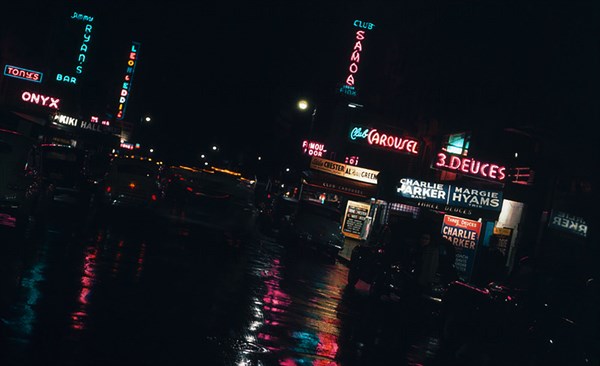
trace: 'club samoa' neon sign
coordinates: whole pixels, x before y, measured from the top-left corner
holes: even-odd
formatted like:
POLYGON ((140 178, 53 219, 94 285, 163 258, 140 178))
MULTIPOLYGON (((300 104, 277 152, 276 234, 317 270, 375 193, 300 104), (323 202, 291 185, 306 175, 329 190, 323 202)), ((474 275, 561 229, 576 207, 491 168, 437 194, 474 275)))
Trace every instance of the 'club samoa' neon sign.
MULTIPOLYGON (((363 49, 363 42, 365 38, 366 30, 358 30, 355 34, 355 42, 350 58, 350 64, 348 68, 348 74, 345 80, 345 84, 340 88, 339 92, 353 96, 356 96, 355 77, 359 69, 360 60, 363 49)), ((373 29, 376 26, 372 23, 359 20, 355 20, 353 24, 356 27, 369 30, 373 29)))

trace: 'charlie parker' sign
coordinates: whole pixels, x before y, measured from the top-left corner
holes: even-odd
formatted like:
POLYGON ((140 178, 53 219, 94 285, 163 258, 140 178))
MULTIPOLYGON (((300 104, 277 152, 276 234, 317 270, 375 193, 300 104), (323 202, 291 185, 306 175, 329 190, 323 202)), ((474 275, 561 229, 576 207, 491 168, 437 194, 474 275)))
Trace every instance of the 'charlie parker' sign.
POLYGON ((501 209, 502 201, 502 192, 490 190, 461 187, 441 183, 421 181, 410 178, 402 178, 396 188, 398 195, 409 202, 416 202, 417 206, 442 211, 470 216, 486 217, 496 217, 501 209))

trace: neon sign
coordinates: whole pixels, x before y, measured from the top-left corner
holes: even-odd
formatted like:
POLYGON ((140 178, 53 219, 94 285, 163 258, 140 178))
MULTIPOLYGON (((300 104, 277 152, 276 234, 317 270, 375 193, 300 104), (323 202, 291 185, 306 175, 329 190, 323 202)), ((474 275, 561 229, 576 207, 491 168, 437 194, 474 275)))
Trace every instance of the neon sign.
MULTIPOLYGON (((357 96, 355 85, 355 76, 359 70, 360 58, 363 48, 363 42, 365 38, 365 30, 358 30, 355 34, 355 42, 350 58, 350 64, 348 68, 348 75, 345 80, 345 84, 338 90, 342 93, 353 96, 357 96)), ((355 20, 353 24, 356 27, 369 30, 373 29, 375 26, 373 23, 360 21, 361 20, 355 20)))
POLYGON ((42 83, 43 73, 36 71, 26 69, 6 64, 4 71, 4 75, 11 77, 17 78, 38 83, 42 83))
POLYGON ((322 157, 324 153, 328 151, 325 148, 324 144, 316 142, 305 140, 302 143, 302 145, 303 153, 308 155, 311 156, 315 156, 322 157))
POLYGON ((439 152, 437 155, 437 160, 434 164, 434 167, 444 170, 452 171, 461 174, 465 174, 477 177, 502 182, 506 177, 506 167, 495 164, 483 162, 470 158, 462 156, 450 154, 446 152, 439 152))
POLYGON ((359 126, 353 126, 350 131, 349 137, 351 141, 359 143, 363 141, 370 145, 384 149, 416 155, 419 153, 419 141, 413 138, 400 137, 390 133, 384 133, 375 128, 366 128, 359 126))
POLYGON ((56 98, 26 91, 24 91, 21 96, 21 99, 26 102, 50 108, 59 109, 60 98, 56 98))
POLYGON ((357 166, 359 161, 359 156, 346 156, 344 162, 345 164, 349 164, 352 165, 357 166))
POLYGON ((134 73, 137 62, 138 55, 140 44, 139 42, 132 42, 132 45, 129 54, 126 71, 123 82, 121 90, 119 94, 119 99, 118 110, 116 118, 120 120, 124 118, 126 106, 130 92, 134 73))
MULTIPOLYGON (((70 19, 73 19, 77 21, 82 21, 87 23, 84 27, 83 41, 78 51, 79 53, 77 57, 77 65, 75 68, 75 74, 83 74, 83 65, 86 60, 86 56, 88 49, 88 45, 91 39, 91 34, 93 27, 90 23, 94 21, 94 17, 74 12, 70 19)), ((59 74, 56 75, 56 81, 59 81, 72 84, 76 84, 78 79, 74 76, 59 74)))

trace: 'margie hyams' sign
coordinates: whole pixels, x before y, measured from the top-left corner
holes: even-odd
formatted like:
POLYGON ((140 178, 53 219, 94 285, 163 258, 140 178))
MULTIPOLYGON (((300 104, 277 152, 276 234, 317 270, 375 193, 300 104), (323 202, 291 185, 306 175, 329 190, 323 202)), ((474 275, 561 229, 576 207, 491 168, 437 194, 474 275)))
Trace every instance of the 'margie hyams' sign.
POLYGON ((399 196, 411 202, 417 202, 419 207, 429 208, 436 210, 469 215, 481 215, 482 212, 492 212, 494 217, 501 211, 502 199, 502 192, 482 189, 469 188, 440 183, 420 181, 410 178, 402 178, 396 189, 399 196))

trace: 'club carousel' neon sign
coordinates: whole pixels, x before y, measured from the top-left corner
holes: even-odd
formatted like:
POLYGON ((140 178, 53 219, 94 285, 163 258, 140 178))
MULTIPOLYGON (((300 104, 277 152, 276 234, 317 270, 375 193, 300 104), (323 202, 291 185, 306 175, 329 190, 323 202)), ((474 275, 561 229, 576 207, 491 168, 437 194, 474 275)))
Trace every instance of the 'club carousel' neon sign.
POLYGON ((419 141, 413 138, 401 137, 388 133, 383 133, 374 128, 367 128, 356 126, 351 129, 349 137, 353 142, 365 141, 370 145, 377 147, 388 149, 394 151, 407 153, 416 155, 420 152, 418 150, 419 146, 419 141))

